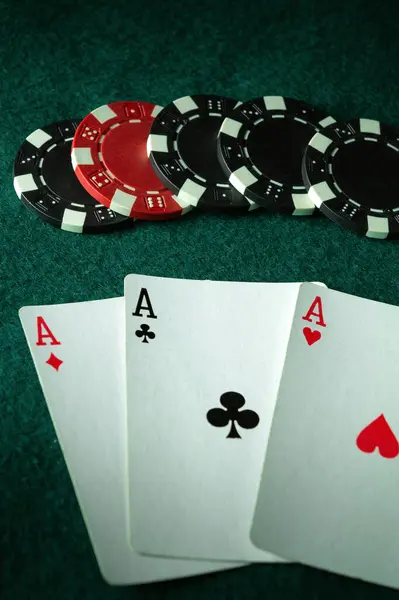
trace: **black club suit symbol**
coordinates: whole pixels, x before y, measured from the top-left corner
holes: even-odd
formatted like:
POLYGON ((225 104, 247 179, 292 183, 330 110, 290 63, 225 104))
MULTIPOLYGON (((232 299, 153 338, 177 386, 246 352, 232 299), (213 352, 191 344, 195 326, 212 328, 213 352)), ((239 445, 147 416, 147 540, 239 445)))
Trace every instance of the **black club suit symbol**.
POLYGON ((150 331, 150 326, 146 324, 141 324, 140 329, 136 330, 135 334, 138 338, 142 338, 142 343, 148 343, 148 340, 153 340, 156 336, 154 332, 150 331))
POLYGON ((226 438, 241 438, 241 437, 235 425, 236 424, 245 429, 254 429, 259 423, 259 417, 257 413, 248 409, 240 410, 245 404, 245 398, 239 393, 230 391, 221 395, 219 403, 226 408, 213 408, 208 411, 207 415, 207 419, 210 424, 216 427, 225 427, 231 422, 230 430, 226 438))

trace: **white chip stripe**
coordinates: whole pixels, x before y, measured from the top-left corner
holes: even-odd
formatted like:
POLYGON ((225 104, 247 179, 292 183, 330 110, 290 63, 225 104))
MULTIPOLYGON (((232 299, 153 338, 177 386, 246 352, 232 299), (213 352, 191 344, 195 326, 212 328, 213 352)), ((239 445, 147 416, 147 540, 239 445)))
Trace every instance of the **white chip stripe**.
POLYGON ((110 107, 109 105, 104 105, 100 107, 99 107, 91 112, 92 115, 97 119, 99 123, 103 124, 112 119, 116 117, 117 115, 110 107))
POLYGON ((308 195, 312 202, 319 208, 323 202, 327 202, 332 199, 336 198, 336 196, 332 189, 329 186, 327 182, 321 182, 314 185, 308 190, 308 195))
POLYGON ((14 188, 16 192, 18 197, 21 198, 22 194, 26 192, 34 191, 38 189, 32 174, 27 174, 14 177, 14 188))
POLYGON ((129 217, 134 204, 137 198, 134 194, 128 193, 118 189, 115 192, 112 198, 109 208, 117 213, 124 215, 129 217))
POLYGON ((231 184, 236 189, 243 195, 245 196, 245 192, 247 188, 257 182, 258 180, 248 169, 247 167, 243 166, 235 171, 230 175, 229 180, 231 184))
POLYGON ((71 155, 71 159, 73 168, 75 171, 78 165, 94 165, 94 161, 92 157, 91 150, 90 148, 83 147, 81 148, 73 148, 71 155))
POLYGON ((191 203, 187 201, 185 196, 180 198, 174 195, 172 197, 176 202, 182 209, 182 214, 184 214, 192 209, 192 207, 191 203))
POLYGON ((249 204, 248 212, 250 212, 261 208, 261 206, 255 202, 250 199, 246 197, 245 197, 249 204))
POLYGON ((369 133, 377 135, 381 135, 381 131, 380 122, 375 120, 360 118, 359 121, 359 128, 360 132, 365 133, 369 133))
POLYGON ((63 216, 61 227, 62 230, 74 233, 83 233, 83 229, 86 216, 86 212, 80 212, 69 209, 65 209, 63 216))
POLYGON ((162 109, 163 111, 163 107, 158 105, 155 105, 151 114, 151 116, 155 119, 161 111, 162 109))
POLYGON ((181 114, 184 114, 193 110, 197 110, 199 108, 191 96, 187 96, 178 99, 173 102, 173 103, 181 114))
MULTIPOLYGON (((307 125, 308 122, 304 118, 294 117, 294 121, 302 124, 307 125)), ((277 115, 281 118, 285 118, 285 115, 277 115)))
POLYGON ((264 105, 265 103, 266 110, 270 111, 277 110, 282 110, 286 111, 288 109, 287 108, 284 97, 280 96, 265 96, 267 97, 263 97, 264 105))
POLYGON ((41 129, 37 129, 26 138, 26 140, 38 149, 50 140, 52 139, 52 136, 45 132, 41 129))
POLYGON ((308 145, 309 146, 313 148, 322 154, 324 154, 328 148, 332 143, 331 139, 325 135, 319 132, 314 135, 309 142, 308 145))
POLYGON ((234 138, 238 138, 239 133, 241 128, 242 128, 243 124, 231 118, 225 118, 220 128, 218 136, 222 133, 234 138))
POLYGON ((292 194, 292 198, 293 202, 295 208, 292 214, 294 216, 304 216, 312 214, 315 210, 315 205, 312 201, 307 193, 303 193, 301 194, 292 194))
POLYGON ((147 140, 147 151, 148 157, 151 152, 163 152, 165 153, 169 151, 168 146, 168 140, 166 135, 158 134, 150 134, 147 140))
POLYGON ((205 192, 207 188, 202 186, 188 178, 180 189, 177 198, 180 204, 181 201, 186 205, 197 206, 202 196, 205 192))
POLYGON ((386 239, 389 234, 389 222, 387 218, 371 216, 367 216, 367 223, 368 229, 366 235, 366 237, 377 239, 386 239))
POLYGON ((335 123, 336 123, 336 121, 333 117, 329 116, 320 121, 319 124, 322 128, 327 127, 335 123))
MULTIPOLYGON (((259 179, 263 175, 260 169, 254 164, 252 164, 251 167, 253 171, 255 171, 259 177, 259 179)), ((249 159, 249 154, 246 148, 244 149, 244 153, 249 159)), ((278 184, 276 185, 280 185, 282 184, 278 184)))

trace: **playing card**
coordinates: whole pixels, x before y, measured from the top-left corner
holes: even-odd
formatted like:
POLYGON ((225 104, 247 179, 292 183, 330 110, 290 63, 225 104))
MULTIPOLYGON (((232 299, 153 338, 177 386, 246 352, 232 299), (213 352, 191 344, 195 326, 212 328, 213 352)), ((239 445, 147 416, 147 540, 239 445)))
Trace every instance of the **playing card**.
POLYGON ((306 284, 300 289, 263 470, 251 535, 255 544, 260 548, 309 565, 393 587, 399 587, 399 534, 395 523, 399 502, 399 406, 396 395, 399 354, 399 308, 306 284))
POLYGON ((137 551, 147 554, 239 561, 279 561, 278 557, 253 547, 249 534, 267 438, 299 284, 240 283, 178 280, 132 275, 125 279, 128 412, 128 435, 131 543, 137 551), (140 397, 134 392, 140 388, 140 397))
MULTIPOLYGON (((124 298, 50 306, 32 306, 21 309, 20 316, 47 403, 103 577, 111 584, 131 584, 189 576, 236 566, 232 564, 199 562, 140 556, 131 549, 128 538, 127 509, 127 486, 125 364, 124 339, 124 298)), ((131 390, 132 396, 138 399, 141 389, 137 387, 135 393, 131 390)), ((131 499, 134 504, 135 490, 131 488, 131 499)))

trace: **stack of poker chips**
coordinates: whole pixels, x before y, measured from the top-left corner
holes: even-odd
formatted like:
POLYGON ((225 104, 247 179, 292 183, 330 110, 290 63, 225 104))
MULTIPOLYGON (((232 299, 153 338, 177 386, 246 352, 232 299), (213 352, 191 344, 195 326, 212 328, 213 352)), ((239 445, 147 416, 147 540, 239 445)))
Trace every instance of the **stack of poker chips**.
POLYGON ((194 209, 206 211, 246 212, 254 210, 285 213, 295 216, 308 217, 320 212, 346 228, 369 238, 399 239, 399 204, 396 181, 399 170, 399 131, 394 127, 369 119, 356 119, 346 122, 337 121, 326 112, 299 100, 278 96, 263 96, 243 102, 230 98, 214 95, 195 95, 178 98, 164 108, 147 102, 129 101, 107 104, 92 111, 85 118, 62 121, 37 129, 27 137, 17 153, 14 165, 14 187, 21 202, 43 220, 65 231, 77 233, 103 233, 136 225, 142 220, 163 220, 177 218, 194 209))

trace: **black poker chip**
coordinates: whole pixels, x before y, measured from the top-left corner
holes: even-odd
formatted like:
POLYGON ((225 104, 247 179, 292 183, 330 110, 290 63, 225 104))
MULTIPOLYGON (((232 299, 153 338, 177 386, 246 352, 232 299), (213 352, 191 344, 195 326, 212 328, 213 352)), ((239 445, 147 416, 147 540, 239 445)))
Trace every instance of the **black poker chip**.
POLYGON ((399 129, 374 120, 361 118, 343 122, 337 122, 334 126, 313 136, 305 152, 302 167, 303 179, 310 199, 321 212, 333 221, 352 231, 369 238, 386 239, 399 239, 399 129))
POLYGON ((296 216, 305 216, 313 214, 315 210, 314 204, 310 201, 302 180, 301 169, 303 154, 308 142, 316 132, 334 123, 335 119, 323 111, 299 100, 280 96, 266 96, 256 98, 240 104, 234 110, 223 122, 218 137, 218 156, 221 164, 232 185, 249 200, 268 209, 292 214, 296 216))
POLYGON ((17 194, 26 207, 45 221, 63 230, 76 233, 100 233, 131 226, 133 220, 118 214, 99 203, 84 189, 76 177, 71 162, 71 147, 73 138, 80 119, 73 119, 54 123, 36 130, 27 137, 18 151, 14 164, 14 187, 17 194))
POLYGON ((159 178, 181 201, 200 208, 215 209, 250 209, 252 204, 229 183, 228 179, 220 165, 217 156, 217 136, 223 120, 231 113, 238 102, 232 98, 215 95, 192 95, 175 100, 160 111, 153 122, 147 144, 147 151, 152 167, 159 178))

